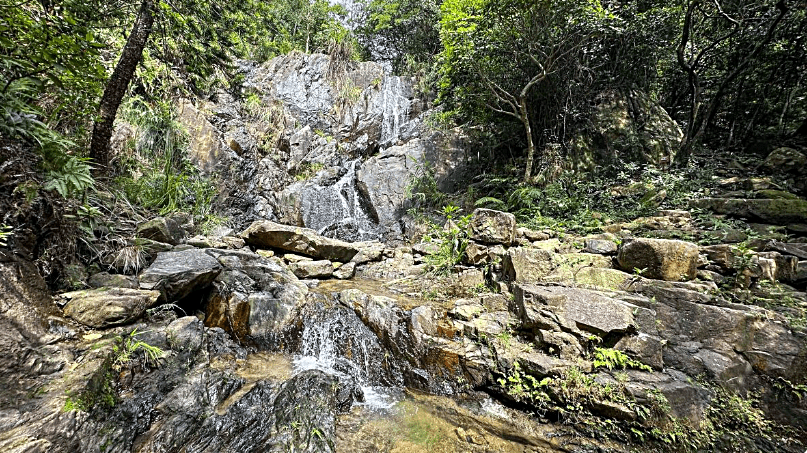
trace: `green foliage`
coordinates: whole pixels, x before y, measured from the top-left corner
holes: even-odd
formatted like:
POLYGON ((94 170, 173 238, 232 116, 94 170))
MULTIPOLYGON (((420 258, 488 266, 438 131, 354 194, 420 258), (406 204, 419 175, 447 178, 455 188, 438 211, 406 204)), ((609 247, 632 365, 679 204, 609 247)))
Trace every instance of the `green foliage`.
POLYGON ((313 163, 305 162, 299 165, 296 173, 294 178, 298 181, 302 181, 310 179, 314 176, 321 170, 324 168, 324 164, 316 162, 313 163))
POLYGON ((619 370, 631 368, 646 371, 652 371, 651 367, 639 361, 632 359, 623 352, 616 349, 596 347, 594 350, 594 355, 593 364, 595 368, 601 367, 610 370, 618 369, 619 370))
POLYGON ((546 391, 551 379, 546 377, 540 381, 531 375, 522 372, 520 364, 516 360, 511 371, 504 377, 497 380, 498 384, 504 389, 506 393, 512 397, 517 401, 529 404, 536 407, 542 407, 546 405, 550 399, 546 391))
POLYGON ((0 131, 11 137, 18 136, 36 139, 45 127, 71 126, 80 128, 94 109, 94 99, 100 91, 100 84, 106 74, 100 59, 100 50, 103 46, 89 18, 107 10, 103 3, 66 0, 54 5, 50 2, 20 1, 3 0, 0 5, 0 77, 0 131))
POLYGON ((143 360, 146 365, 157 366, 159 357, 160 359, 165 353, 159 348, 137 339, 137 335, 141 334, 135 329, 127 335, 123 335, 119 338, 117 343, 113 348, 113 357, 111 367, 114 371, 119 371, 130 364, 137 353, 141 351, 143 360))
POLYGON ((427 0, 423 1, 409 0, 362 0, 359 4, 359 15, 357 33, 359 40, 373 60, 390 62, 394 71, 414 74, 427 67, 439 51, 440 45, 438 26, 440 19, 440 8, 441 0, 427 0))
POLYGON ((443 227, 433 224, 425 239, 430 242, 437 244, 438 248, 436 252, 427 256, 426 261, 431 272, 442 275, 448 275, 456 264, 460 263, 463 258, 469 239, 467 229, 471 214, 454 219, 459 211, 459 207, 452 205, 446 205, 443 209, 443 214, 446 219, 446 223, 443 227))
MULTIPOLYGON (((44 186, 44 190, 54 190, 64 198, 77 197, 82 197, 86 191, 93 188, 94 184, 94 179, 91 174, 90 164, 90 160, 86 158, 78 158, 74 156, 65 156, 63 164, 59 165, 48 172, 48 180, 44 186)), ((51 161, 51 166, 55 163, 51 161)))
POLYGON ((5 224, 1 224, 3 225, 0 225, 0 247, 6 247, 7 245, 7 240, 13 233, 13 231, 11 227, 5 224))
POLYGON ((520 184, 518 176, 506 174, 487 176, 478 183, 478 190, 488 196, 478 199, 475 205, 495 208, 514 213, 518 221, 532 227, 550 227, 581 232, 596 231, 609 222, 632 220, 641 216, 651 215, 660 208, 673 209, 687 209, 689 200, 704 193, 713 187, 713 168, 706 164, 666 171, 650 166, 644 166, 633 163, 623 163, 613 167, 602 168, 590 173, 564 173, 554 180, 539 186, 520 184))
POLYGON ((116 182, 124 191, 129 200, 146 208, 156 210, 163 214, 181 210, 191 213, 198 218, 203 218, 209 214, 211 202, 216 192, 214 184, 209 180, 201 176, 198 170, 186 159, 186 149, 188 145, 188 134, 176 120, 172 104, 168 102, 150 103, 136 97, 130 99, 124 107, 122 116, 136 128, 136 137, 131 156, 121 162, 125 174, 117 178, 116 182))
POLYGON ((433 166, 427 162, 422 163, 415 161, 414 163, 416 167, 415 176, 407 185, 405 191, 408 202, 410 204, 409 213, 413 215, 422 214, 426 209, 444 205, 447 199, 447 195, 439 189, 433 166))

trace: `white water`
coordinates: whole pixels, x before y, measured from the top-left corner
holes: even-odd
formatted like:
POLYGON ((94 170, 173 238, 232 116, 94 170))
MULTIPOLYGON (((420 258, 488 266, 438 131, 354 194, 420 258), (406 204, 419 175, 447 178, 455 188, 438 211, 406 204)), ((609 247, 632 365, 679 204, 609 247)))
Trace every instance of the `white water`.
POLYGON ((404 91, 404 85, 400 76, 385 76, 382 88, 382 101, 381 109, 383 114, 382 121, 382 130, 380 144, 383 148, 396 145, 399 139, 401 129, 408 117, 410 106, 410 102, 404 91))
POLYGON ((346 171, 333 185, 323 186, 312 184, 307 185, 301 192, 300 203, 304 226, 315 230, 320 234, 350 241, 358 241, 378 239, 377 226, 366 212, 356 186, 356 174, 360 160, 352 160, 345 165, 346 171))
POLYGON ((307 318, 302 337, 302 343, 300 353, 294 357, 293 363, 295 372, 314 369, 338 376, 349 376, 356 380, 364 394, 365 402, 355 403, 373 410, 386 410, 392 408, 400 398, 400 389, 384 386, 379 383, 379 373, 382 363, 378 363, 381 349, 376 338, 352 312, 348 314, 333 310, 329 313, 322 313, 324 319, 307 318))

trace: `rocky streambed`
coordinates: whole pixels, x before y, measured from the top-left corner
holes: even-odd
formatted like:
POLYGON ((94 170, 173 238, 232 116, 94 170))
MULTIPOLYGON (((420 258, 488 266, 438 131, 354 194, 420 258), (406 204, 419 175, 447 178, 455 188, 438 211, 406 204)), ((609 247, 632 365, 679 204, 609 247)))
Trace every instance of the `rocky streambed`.
MULTIPOLYGON (((807 420, 799 385, 805 379, 805 337, 793 316, 805 295, 787 285, 775 286, 796 308, 780 311, 738 302, 719 291, 714 279, 731 277, 741 285, 773 277, 803 288, 803 243, 766 243, 781 252, 752 252, 729 245, 699 246, 685 241, 635 238, 616 241, 614 235, 557 238, 552 233, 517 229, 511 214, 479 209, 471 217, 465 263, 446 277, 424 272, 431 245, 388 247, 378 242, 347 242, 321 236, 312 230, 260 220, 236 236, 189 238, 161 253, 135 278, 101 273, 90 280, 100 287, 51 296, 30 262, 7 255, 2 264, 3 381, 0 444, 1 451, 594 451, 677 450, 671 436, 682 436, 680 448, 736 449, 730 451, 798 451, 807 420), (750 265, 737 267, 737 253, 750 256, 750 265)), ((684 212, 668 212, 647 222, 685 223, 684 212)), ((168 231, 157 218, 150 231, 168 231)))

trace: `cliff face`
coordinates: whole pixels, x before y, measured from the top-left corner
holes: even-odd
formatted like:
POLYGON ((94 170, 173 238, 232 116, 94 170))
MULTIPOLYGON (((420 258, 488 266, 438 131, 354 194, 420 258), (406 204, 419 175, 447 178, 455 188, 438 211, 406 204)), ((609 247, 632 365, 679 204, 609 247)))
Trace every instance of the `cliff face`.
POLYGON ((225 183, 219 207, 241 226, 259 218, 312 228, 327 236, 348 240, 397 239, 404 234, 408 184, 429 169, 444 188, 453 189, 459 184, 466 159, 464 138, 456 131, 436 131, 425 125, 426 103, 417 93, 411 78, 387 75, 378 63, 334 62, 327 55, 294 53, 271 60, 260 66, 245 62, 240 67, 243 79, 235 94, 221 91, 214 101, 195 105, 185 100, 180 106, 180 120, 191 135, 190 155, 197 167, 225 183))

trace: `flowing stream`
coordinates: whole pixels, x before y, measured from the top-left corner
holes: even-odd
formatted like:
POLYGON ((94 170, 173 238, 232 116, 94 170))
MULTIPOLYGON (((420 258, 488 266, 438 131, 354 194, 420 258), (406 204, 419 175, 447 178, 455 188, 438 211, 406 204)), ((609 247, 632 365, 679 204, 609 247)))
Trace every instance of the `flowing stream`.
POLYGON ((305 320, 299 353, 294 357, 294 371, 298 372, 311 369, 317 369, 337 376, 355 379, 363 390, 365 400, 362 404, 371 410, 382 410, 392 408, 400 398, 402 381, 400 377, 389 371, 387 360, 391 360, 379 343, 377 338, 362 322, 353 311, 341 306, 322 310, 305 320))

